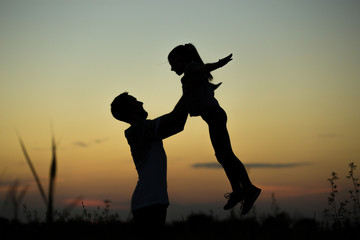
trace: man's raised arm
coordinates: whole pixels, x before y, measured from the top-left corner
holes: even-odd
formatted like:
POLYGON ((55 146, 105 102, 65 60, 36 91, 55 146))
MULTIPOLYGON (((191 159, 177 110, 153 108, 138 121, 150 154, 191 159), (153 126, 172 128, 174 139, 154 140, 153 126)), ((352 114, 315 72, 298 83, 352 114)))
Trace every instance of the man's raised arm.
POLYGON ((178 102, 172 112, 171 112, 160 117, 160 123, 159 130, 161 138, 164 139, 180 132, 183 130, 187 119, 188 113, 188 106, 189 102, 187 98, 183 95, 178 102))

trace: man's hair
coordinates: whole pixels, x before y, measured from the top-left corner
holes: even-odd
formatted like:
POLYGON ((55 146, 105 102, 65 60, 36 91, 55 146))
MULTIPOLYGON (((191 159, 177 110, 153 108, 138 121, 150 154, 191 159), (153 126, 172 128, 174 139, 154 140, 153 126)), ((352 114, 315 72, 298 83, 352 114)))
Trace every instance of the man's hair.
POLYGON ((129 96, 128 92, 123 92, 115 98, 111 104, 111 112, 114 118, 115 118, 118 120, 126 122, 129 122, 129 111, 128 96, 129 96))

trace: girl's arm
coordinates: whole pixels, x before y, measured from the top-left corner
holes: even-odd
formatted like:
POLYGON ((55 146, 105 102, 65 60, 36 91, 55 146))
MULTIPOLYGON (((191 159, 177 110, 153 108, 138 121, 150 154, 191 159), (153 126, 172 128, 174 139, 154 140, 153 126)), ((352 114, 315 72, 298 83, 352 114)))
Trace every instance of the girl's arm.
POLYGON ((209 63, 205 64, 205 71, 210 72, 224 66, 225 65, 230 61, 232 60, 232 54, 231 54, 226 57, 222 59, 219 59, 219 61, 214 63, 209 63))
POLYGON ((213 63, 199 64, 191 64, 190 71, 191 72, 210 72, 224 66, 225 65, 230 61, 232 60, 232 54, 231 54, 226 57, 222 59, 221 59, 217 62, 213 63))

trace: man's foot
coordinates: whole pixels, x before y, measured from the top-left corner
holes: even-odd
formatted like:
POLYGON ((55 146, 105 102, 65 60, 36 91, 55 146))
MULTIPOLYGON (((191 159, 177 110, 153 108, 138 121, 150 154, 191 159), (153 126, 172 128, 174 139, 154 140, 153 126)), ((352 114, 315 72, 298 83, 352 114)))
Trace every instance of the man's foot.
POLYGON ((250 210, 254 204, 256 200, 260 194, 261 193, 261 189, 258 188, 253 185, 252 185, 249 190, 247 190, 245 195, 244 200, 242 211, 242 215, 246 215, 250 210))
POLYGON ((224 196, 228 201, 224 207, 224 210, 228 210, 232 208, 240 202, 242 202, 244 199, 244 197, 242 193, 234 192, 230 193, 226 193, 224 196))

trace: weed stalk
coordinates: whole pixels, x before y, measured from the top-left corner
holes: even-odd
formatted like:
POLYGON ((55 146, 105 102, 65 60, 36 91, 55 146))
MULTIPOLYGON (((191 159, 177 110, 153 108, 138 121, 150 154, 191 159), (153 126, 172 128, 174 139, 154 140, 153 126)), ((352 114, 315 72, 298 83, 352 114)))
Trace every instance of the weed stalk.
POLYGON ((349 164, 350 171, 349 169, 349 174, 346 178, 350 179, 353 185, 353 189, 351 190, 349 190, 350 196, 351 201, 352 199, 353 205, 353 215, 356 224, 359 224, 360 203, 359 198, 360 187, 359 178, 356 178, 354 175, 355 170, 357 166, 353 162, 349 164))
POLYGON ((329 204, 331 211, 332 209, 332 216, 336 223, 340 223, 339 218, 336 203, 336 194, 338 193, 337 186, 335 183, 336 179, 337 181, 338 179, 337 173, 333 172, 331 174, 331 178, 327 179, 330 183, 331 190, 330 195, 328 198, 328 206, 329 204))

